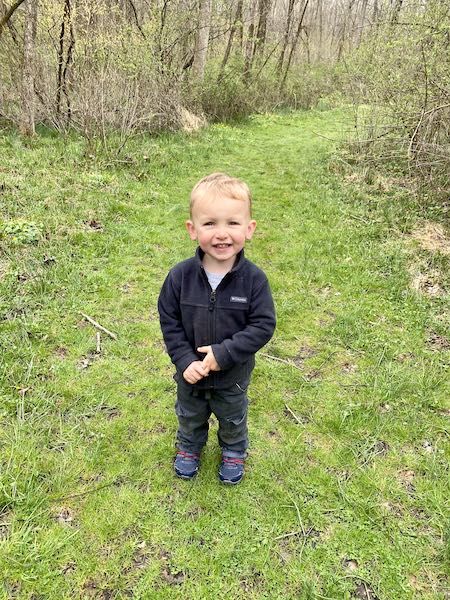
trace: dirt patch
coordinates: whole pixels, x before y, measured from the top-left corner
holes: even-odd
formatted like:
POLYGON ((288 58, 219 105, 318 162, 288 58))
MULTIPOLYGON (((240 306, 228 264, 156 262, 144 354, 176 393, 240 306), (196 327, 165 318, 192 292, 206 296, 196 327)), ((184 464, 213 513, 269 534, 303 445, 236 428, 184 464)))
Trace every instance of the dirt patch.
POLYGON ((69 507, 61 507, 56 510, 53 518, 62 525, 69 526, 73 526, 75 522, 75 514, 73 510, 69 507))
POLYGON ((445 295, 446 291, 441 284, 442 275, 437 269, 431 269, 425 273, 420 271, 417 271, 415 267, 411 267, 410 271, 412 279, 411 284, 412 289, 417 292, 432 297, 441 297, 445 295))
POLYGON ((260 571, 255 571, 250 575, 240 580, 240 586, 245 593, 251 593, 261 588, 265 580, 264 576, 260 571))
POLYGON ((372 587, 368 582, 361 580, 356 580, 356 586, 352 594, 352 598, 356 598, 362 600, 379 600, 379 598, 376 594, 372 587))
POLYGON ((91 219, 83 222, 85 226, 86 224, 87 228, 91 229, 95 231, 102 231, 103 229, 103 224, 95 219, 91 219))
POLYGON ((177 572, 173 572, 167 567, 162 570, 162 578, 170 585, 178 585, 184 582, 186 576, 185 575, 182 571, 177 572))
POLYGON ((150 560, 150 557, 146 542, 142 540, 137 546, 135 551, 133 555, 132 561, 131 570, 135 571, 136 570, 140 570, 146 568, 150 560))
POLYGON ((385 456, 388 452, 390 448, 388 443, 382 440, 377 440, 373 445, 366 449, 363 449, 360 453, 360 458, 362 466, 365 466, 373 462, 374 458, 385 456))
POLYGON ((0 514, 0 542, 6 540, 9 536, 11 527, 12 515, 11 511, 6 510, 0 514))
POLYGON ((415 493, 415 489, 414 480, 416 475, 415 471, 409 469, 405 469, 398 472, 397 477, 399 481, 409 494, 413 495, 415 493))
POLYGON ((102 589, 101 585, 92 579, 85 582, 82 587, 83 593, 83 597, 91 598, 95 598, 97 600, 109 600, 114 597, 115 593, 113 590, 107 589, 102 589))
POLYGON ((111 420, 116 418, 120 416, 121 415, 121 411, 117 407, 113 407, 105 405, 100 405, 98 409, 99 411, 105 415, 108 420, 111 420))
POLYGON ((293 362, 298 366, 301 366, 303 362, 304 361, 308 359, 317 354, 318 351, 314 348, 310 346, 305 344, 306 345, 301 346, 297 355, 293 358, 293 362))
POLYGON ((418 242, 421 248, 431 252, 439 252, 445 255, 450 255, 450 234, 446 231, 442 225, 427 220, 422 226, 417 228, 412 232, 411 237, 418 242))
POLYGON ((94 352, 89 352, 87 356, 80 359, 77 364, 77 368, 80 370, 84 370, 90 367, 98 356, 98 354, 94 352))
POLYGON ((353 559, 345 558, 342 562, 343 567, 346 571, 351 572, 355 571, 357 570, 359 566, 357 560, 353 559))
POLYGON ((67 348, 60 346, 55 348, 54 353, 57 357, 63 359, 67 357, 69 353, 69 351, 67 348))
POLYGON ((435 332, 432 331, 428 333, 427 345, 434 351, 450 350, 450 341, 445 337, 435 332))

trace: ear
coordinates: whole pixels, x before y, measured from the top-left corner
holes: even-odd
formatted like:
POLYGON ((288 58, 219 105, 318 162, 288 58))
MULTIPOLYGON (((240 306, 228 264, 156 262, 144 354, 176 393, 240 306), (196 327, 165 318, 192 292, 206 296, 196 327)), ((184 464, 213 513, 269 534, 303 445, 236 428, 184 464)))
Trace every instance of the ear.
POLYGON ((197 238, 197 233, 194 224, 191 220, 187 220, 185 224, 186 226, 186 228, 191 239, 192 240, 196 240, 197 238))
POLYGON ((250 240, 252 237, 256 228, 256 224, 257 224, 255 220, 250 220, 247 226, 246 235, 246 240, 250 240))

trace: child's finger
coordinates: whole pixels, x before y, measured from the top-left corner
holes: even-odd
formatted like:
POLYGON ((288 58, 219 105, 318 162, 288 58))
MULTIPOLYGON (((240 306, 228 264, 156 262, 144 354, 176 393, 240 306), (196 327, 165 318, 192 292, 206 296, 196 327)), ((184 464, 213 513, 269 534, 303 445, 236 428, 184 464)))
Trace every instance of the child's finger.
POLYGON ((212 347, 208 346, 197 347, 197 351, 203 353, 208 353, 212 347))
POLYGON ((199 365, 195 365, 194 370, 195 368, 195 373, 199 375, 199 379, 203 377, 208 374, 202 363, 197 364, 199 365))

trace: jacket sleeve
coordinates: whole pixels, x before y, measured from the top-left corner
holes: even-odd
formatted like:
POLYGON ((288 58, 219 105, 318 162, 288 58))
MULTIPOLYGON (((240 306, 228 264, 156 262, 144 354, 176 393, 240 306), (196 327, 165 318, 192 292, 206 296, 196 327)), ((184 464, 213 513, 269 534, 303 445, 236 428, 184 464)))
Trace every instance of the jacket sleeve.
POLYGON ((199 358, 191 346, 188 340, 183 326, 181 321, 180 300, 180 288, 172 271, 171 271, 166 278, 161 290, 158 301, 158 309, 160 317, 160 323, 163 336, 169 356, 179 371, 183 372, 193 361, 199 360, 199 358))
POLYGON ((247 326, 242 330, 233 335, 230 339, 226 339, 219 344, 212 344, 212 350, 217 362, 222 370, 230 369, 234 364, 245 362, 270 340, 274 332, 276 323, 274 306, 269 284, 266 277, 260 286, 253 292, 251 300, 249 320, 247 326))

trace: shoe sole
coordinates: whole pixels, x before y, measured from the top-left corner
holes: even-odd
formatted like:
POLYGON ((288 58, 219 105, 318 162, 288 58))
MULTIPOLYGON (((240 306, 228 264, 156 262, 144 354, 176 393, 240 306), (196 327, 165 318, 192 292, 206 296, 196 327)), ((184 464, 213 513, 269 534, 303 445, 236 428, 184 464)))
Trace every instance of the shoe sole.
POLYGON ((221 479, 219 476, 219 482, 226 485, 236 485, 240 483, 243 479, 243 477, 236 481, 227 480, 225 479, 221 479))
POLYGON ((198 472, 197 470, 193 475, 188 475, 182 474, 180 473, 175 470, 175 473, 177 477, 185 480, 191 480, 195 478, 198 472))

